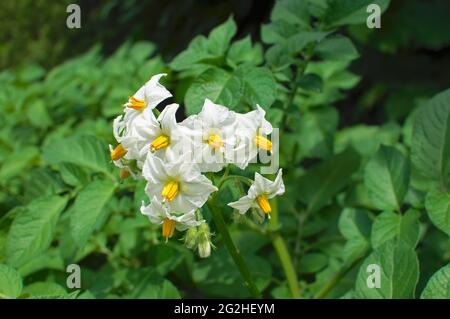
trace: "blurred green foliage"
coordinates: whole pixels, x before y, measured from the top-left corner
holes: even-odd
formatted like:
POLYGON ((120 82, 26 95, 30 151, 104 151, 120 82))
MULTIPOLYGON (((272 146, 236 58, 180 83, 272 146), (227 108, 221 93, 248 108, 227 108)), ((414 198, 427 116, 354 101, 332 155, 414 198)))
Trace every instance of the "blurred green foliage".
MULTIPOLYGON (((0 245, 0 297, 120 298, 249 297, 238 273, 218 236, 212 238, 218 246, 209 259, 201 260, 175 239, 164 245, 157 228, 138 213, 141 201, 146 199, 142 182, 120 181, 107 155, 107 144, 112 142, 112 118, 121 112, 123 101, 154 73, 169 72, 165 84, 188 114, 198 111, 200 98, 208 97, 242 113, 259 103, 266 108, 269 120, 282 131, 280 165, 284 170, 287 193, 279 200, 280 230, 246 220, 230 224, 231 235, 254 273, 256 284, 265 297, 285 298, 292 295, 271 242, 273 234, 282 234, 288 246, 299 281, 302 297, 356 298, 449 298, 448 289, 450 178, 450 91, 450 74, 442 67, 448 64, 448 21, 442 15, 450 9, 447 1, 377 1, 385 10, 380 31, 365 28, 365 6, 375 0, 286 0, 265 4, 253 13, 258 1, 236 1, 208 4, 199 1, 163 2, 127 0, 80 4, 86 17, 80 31, 61 28, 66 18, 65 1, 49 5, 43 1, 1 2, 1 14, 19 19, 1 19, 2 45, 0 52, 1 65, 9 68, 0 74, 0 245), (64 268, 72 262, 82 265, 82 290, 72 292, 64 287, 67 275, 64 268), (383 289, 371 290, 366 287, 366 265, 378 263, 386 270, 382 278, 383 289), (208 33, 219 21, 223 24, 208 33)), ((229 186, 220 195, 221 209, 227 222, 238 218, 225 204, 239 197, 239 187, 229 186)))

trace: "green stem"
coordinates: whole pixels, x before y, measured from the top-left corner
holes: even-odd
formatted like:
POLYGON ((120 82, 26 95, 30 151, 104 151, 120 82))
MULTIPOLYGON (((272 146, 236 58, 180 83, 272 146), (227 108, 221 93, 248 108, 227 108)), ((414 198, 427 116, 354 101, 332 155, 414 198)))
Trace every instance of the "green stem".
POLYGON ((226 224, 221 213, 218 209, 213 199, 209 199, 208 202, 208 207, 212 215, 213 219, 218 231, 221 235, 227 249, 232 258, 239 270, 244 280, 246 286, 254 298, 261 298, 261 294, 255 284, 249 269, 245 261, 237 248, 234 244, 230 235, 226 224))
POLYGON ((241 181, 249 186, 252 184, 252 180, 244 176, 236 175, 229 175, 221 179, 217 186, 218 189, 222 189, 221 188, 225 182, 232 179, 241 181))
MULTIPOLYGON (((300 289, 298 283, 297 275, 290 255, 287 248, 286 243, 278 231, 272 237, 272 243, 276 251, 284 272, 286 277, 291 294, 293 298, 300 298, 300 289)), ((270 215, 271 217, 270 221, 273 226, 278 227, 278 203, 276 198, 272 200, 272 211, 270 215)))

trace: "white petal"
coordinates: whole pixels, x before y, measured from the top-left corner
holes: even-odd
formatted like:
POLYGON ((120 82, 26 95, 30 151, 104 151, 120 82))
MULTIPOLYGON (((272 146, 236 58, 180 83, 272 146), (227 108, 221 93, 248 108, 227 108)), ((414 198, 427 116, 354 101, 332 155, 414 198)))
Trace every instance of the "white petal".
POLYGON ((258 126, 259 126, 260 131, 259 133, 264 135, 268 135, 272 133, 273 128, 270 122, 268 122, 265 118, 266 111, 257 104, 257 110, 259 115, 258 118, 260 122, 258 126))
POLYGON ((255 172, 255 176, 254 181, 255 190, 258 195, 261 194, 270 192, 273 182, 259 174, 260 173, 255 172))
POLYGON ((239 211, 240 214, 244 214, 245 213, 252 207, 254 203, 254 199, 251 198, 247 196, 244 196, 239 199, 239 200, 234 202, 228 203, 228 207, 229 206, 239 211))
POLYGON ((166 106, 158 118, 159 123, 160 121, 162 132, 167 135, 170 136, 172 131, 177 129, 177 123, 175 114, 179 106, 178 104, 171 104, 167 106, 166 106))
POLYGON ((285 188, 282 177, 282 169, 280 168, 276 177, 274 181, 270 186, 268 198, 272 198, 276 196, 284 194, 285 190, 285 188))
POLYGON ((150 79, 145 85, 145 98, 148 108, 152 109, 156 107, 160 103, 166 99, 172 96, 172 95, 164 86, 159 83, 160 78, 167 74, 157 74, 150 79))
POLYGON ((141 86, 136 92, 133 96, 137 99, 141 100, 145 100, 145 84, 141 86))
POLYGON ((151 183, 156 184, 161 183, 165 181, 169 175, 164 164, 161 159, 151 154, 150 153, 147 157, 143 167, 143 175, 145 179, 151 183))
POLYGON ((195 209, 191 211, 175 218, 177 222, 176 225, 177 230, 182 231, 183 231, 189 228, 198 226, 204 221, 197 221, 196 218, 195 214, 195 209))
POLYGON ((151 204, 147 206, 144 205, 144 202, 142 202, 141 209, 141 213, 144 215, 148 216, 149 219, 152 223, 157 224, 161 224, 166 216, 167 212, 167 208, 155 197, 153 197, 151 201, 151 204))

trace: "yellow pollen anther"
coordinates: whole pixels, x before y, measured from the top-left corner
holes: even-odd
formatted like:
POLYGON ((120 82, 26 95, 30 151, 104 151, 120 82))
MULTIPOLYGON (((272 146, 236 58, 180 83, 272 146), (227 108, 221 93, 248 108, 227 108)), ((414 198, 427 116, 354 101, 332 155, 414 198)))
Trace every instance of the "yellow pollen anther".
POLYGON ((146 104, 144 100, 138 99, 133 96, 130 96, 129 99, 129 103, 128 101, 127 107, 134 109, 139 111, 144 109, 146 106, 146 104))
POLYGON ((220 148, 224 145, 224 141, 223 140, 220 136, 216 134, 211 134, 213 135, 210 135, 207 141, 208 144, 215 149, 219 149, 220 148))
POLYGON ((161 194, 165 200, 170 201, 171 201, 174 199, 178 192, 179 188, 179 183, 177 182, 171 181, 167 183, 166 183, 161 192, 161 194))
POLYGON ((257 135, 255 138, 255 144, 256 144, 258 148, 263 149, 267 151, 272 151, 272 142, 266 138, 260 135, 257 135))
POLYGON ((150 151, 153 153, 160 149, 167 147, 170 143, 170 140, 168 136, 164 135, 160 135, 151 143, 150 147, 150 151))
POLYGON ((118 160, 124 156, 126 155, 127 151, 123 146, 122 144, 118 144, 111 152, 111 159, 114 161, 118 160))
POLYGON ((162 236, 166 238, 166 239, 172 237, 174 233, 175 225, 175 221, 168 218, 165 218, 163 222, 162 229, 162 236))
POLYGON ((259 195, 256 199, 257 202, 259 206, 263 211, 266 215, 267 214, 271 213, 272 210, 269 202, 266 196, 264 195, 259 195))

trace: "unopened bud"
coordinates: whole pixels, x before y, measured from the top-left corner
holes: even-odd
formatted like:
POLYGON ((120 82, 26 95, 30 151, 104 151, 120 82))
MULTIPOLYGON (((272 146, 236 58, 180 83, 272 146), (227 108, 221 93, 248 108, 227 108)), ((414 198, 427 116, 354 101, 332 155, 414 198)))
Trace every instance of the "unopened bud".
POLYGON ((210 256, 211 250, 211 243, 210 239, 211 235, 209 227, 210 226, 206 223, 202 223, 198 228, 198 235, 197 239, 198 243, 198 252, 200 257, 202 258, 206 258, 210 256))
POLYGON ((123 167, 120 171, 120 175, 119 173, 121 179, 125 179, 129 177, 130 175, 130 173, 128 169, 124 168, 123 167))
POLYGON ((266 215, 261 210, 257 209, 251 209, 251 217, 255 223, 259 223, 260 224, 264 222, 266 217, 266 215))
POLYGON ((211 250, 211 244, 208 239, 204 241, 200 241, 198 245, 198 252, 200 257, 202 258, 206 258, 210 256, 211 250))

